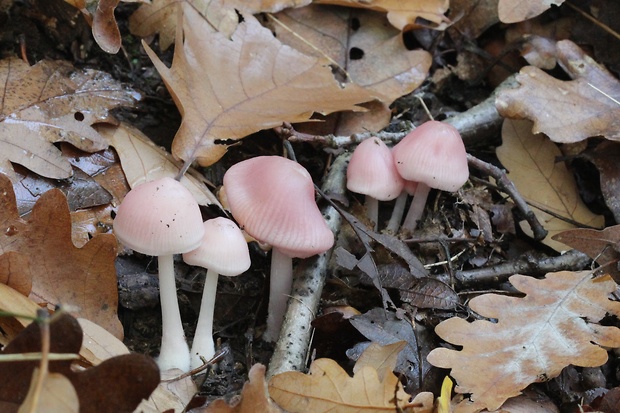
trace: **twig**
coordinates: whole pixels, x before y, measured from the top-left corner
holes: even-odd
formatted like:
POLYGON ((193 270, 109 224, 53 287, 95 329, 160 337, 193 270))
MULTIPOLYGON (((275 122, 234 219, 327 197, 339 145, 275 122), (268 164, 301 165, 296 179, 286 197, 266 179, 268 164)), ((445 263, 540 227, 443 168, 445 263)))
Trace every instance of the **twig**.
MULTIPOLYGON (((302 370, 305 365, 306 356, 308 352, 312 331, 310 324, 317 312, 332 250, 326 252, 317 256, 302 261, 295 269, 293 287, 279 338, 275 345, 275 349, 268 368, 267 377, 291 370, 302 370)), ((340 155, 334 160, 322 189, 328 193, 345 194, 345 176, 347 157, 340 155)), ((333 206, 329 205, 323 209, 323 215, 333 233, 338 234, 341 224, 341 218, 337 210, 333 206)))
POLYGON ((586 254, 576 250, 570 250, 564 254, 556 257, 542 257, 529 253, 523 255, 517 260, 489 267, 474 270, 460 271, 456 271, 455 278, 464 286, 471 286, 479 284, 498 283, 506 281, 508 277, 515 274, 542 275, 551 272, 566 270, 575 271, 581 270, 588 266, 591 260, 586 254))
POLYGON ((33 374, 37 374, 36 380, 33 385, 34 389, 32 395, 32 402, 30 405, 30 412, 38 411, 39 400, 43 386, 48 374, 49 362, 48 356, 50 352, 50 326, 49 324, 50 320, 49 313, 44 309, 39 309, 37 313, 41 337, 41 357, 38 372, 35 371, 33 374))
POLYGON ((527 203, 521 196, 511 180, 507 177, 506 173, 499 168, 493 165, 483 161, 467 153, 467 157, 469 165, 492 176, 496 181, 500 190, 508 194, 513 200, 518 209, 520 210, 529 224, 533 232, 534 238, 537 240, 541 240, 545 238, 548 232, 544 229, 527 203))
MULTIPOLYGON (((513 75, 500 84, 486 100, 464 112, 458 114, 443 121, 455 127, 460 132, 466 147, 479 146, 484 143, 490 138, 497 136, 503 121, 495 106, 495 97, 502 90, 515 88, 518 83, 513 75)), ((376 137, 389 144, 395 144, 415 128, 412 127, 399 132, 370 132, 355 134, 349 136, 325 135, 314 135, 298 132, 289 123, 274 129, 278 134, 292 142, 305 142, 337 149, 357 144, 368 138, 376 137)))

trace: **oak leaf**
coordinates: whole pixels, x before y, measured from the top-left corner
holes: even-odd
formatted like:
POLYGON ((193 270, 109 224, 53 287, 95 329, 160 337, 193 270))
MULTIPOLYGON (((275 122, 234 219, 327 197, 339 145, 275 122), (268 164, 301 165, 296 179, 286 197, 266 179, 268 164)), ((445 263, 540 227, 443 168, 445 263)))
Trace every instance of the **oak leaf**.
POLYGON ((400 30, 407 30, 414 28, 427 27, 419 22, 424 20, 433 23, 439 27, 444 27, 446 20, 444 14, 448 9, 450 0, 365 0, 318 0, 314 2, 316 3, 339 5, 343 6, 364 8, 377 11, 386 12, 389 22, 395 27, 400 30))
POLYGON ((33 373, 29 391, 24 401, 20 406, 19 412, 48 413, 76 413, 80 412, 78 395, 70 381, 66 377, 59 373, 47 373, 42 380, 42 386, 37 394, 36 383, 42 373, 38 368, 35 368, 33 373))
POLYGON ((97 323, 118 337, 122 337, 123 330, 117 315, 118 297, 116 273, 114 263, 116 252, 116 240, 112 234, 102 234, 92 239, 83 248, 76 248, 71 241, 71 220, 65 196, 56 189, 44 193, 35 205, 28 221, 22 220, 17 211, 15 197, 11 183, 6 176, 0 175, 0 223, 4 229, 0 235, 0 254, 15 251, 28 258, 28 267, 32 281, 32 296, 38 301, 51 305, 66 304, 78 307, 80 315, 97 323))
POLYGON ((68 178, 73 174, 70 164, 53 144, 55 142, 67 142, 87 152, 93 152, 106 148, 106 142, 92 127, 93 123, 105 122, 109 117, 109 111, 116 107, 133 105, 138 95, 134 92, 124 88, 107 74, 90 69, 82 70, 75 69, 68 63, 57 61, 41 61, 32 66, 16 58, 0 60, 0 94, 4 95, 0 108, 0 172, 14 178, 11 162, 20 164, 42 176, 58 179, 68 178))
POLYGON ((530 19, 541 14, 553 5, 559 6, 565 1, 563 0, 499 0, 498 7, 498 13, 500 20, 504 23, 514 23, 530 19))
POLYGON ((608 299, 609 295, 616 290, 616 285, 609 275, 594 278, 590 271, 548 273, 545 279, 541 279, 520 275, 510 276, 510 282, 526 297, 511 297, 495 294, 484 294, 469 301, 471 309, 481 315, 498 321, 478 320, 470 323, 458 317, 454 317, 439 324, 435 330, 440 337, 454 345, 463 346, 460 351, 443 348, 434 349, 428 356, 428 361, 438 367, 451 369, 451 376, 458 382, 455 392, 471 394, 470 400, 460 402, 455 412, 478 412, 483 409, 496 410, 508 399, 517 395, 531 383, 545 381, 557 376, 563 368, 571 364, 584 367, 600 366, 607 361, 607 351, 601 347, 620 347, 620 328, 595 324, 608 314, 620 316, 620 303, 608 299))
POLYGON ((122 43, 122 40, 119 28, 114 15, 114 11, 121 0, 99 0, 93 18, 92 27, 93 37, 102 50, 108 53, 115 54, 119 51, 122 43))
MULTIPOLYGON (((604 217, 593 213, 589 210, 580 198, 577 186, 571 173, 562 162, 556 162, 556 158, 562 155, 558 147, 542 134, 537 135, 531 134, 531 123, 527 121, 519 121, 506 119, 502 128, 502 145, 497 148, 497 156, 508 171, 508 176, 514 183, 525 199, 534 207, 533 211, 549 233, 543 242, 557 250, 566 249, 564 245, 552 239, 553 235, 568 229, 575 228, 575 225, 558 217, 592 227, 599 228, 604 225, 604 217)), ((523 224, 522 228, 527 232, 528 227, 523 224)))
POLYGON ((533 133, 543 132, 554 142, 565 143, 577 142, 592 136, 603 136, 611 140, 620 140, 620 84, 614 76, 588 56, 570 40, 563 40, 556 43, 558 62, 574 80, 568 81, 559 80, 532 66, 525 66, 515 78, 521 85, 515 89, 502 90, 497 96, 496 105, 499 112, 502 116, 510 118, 526 118, 534 121, 533 133))
POLYGON ((429 393, 420 393, 413 401, 409 402, 410 396, 404 390, 398 379, 390 369, 395 363, 398 350, 404 343, 391 344, 386 350, 379 349, 377 345, 371 345, 369 355, 362 354, 360 366, 356 365, 354 377, 350 377, 333 359, 318 359, 313 362, 307 375, 297 372, 287 372, 276 375, 269 381, 269 393, 279 406, 292 413, 299 412, 320 412, 337 411, 342 413, 365 412, 394 412, 397 408, 414 413, 431 413, 433 409, 433 396, 429 393))
POLYGON ((355 84, 341 86, 334 78, 330 69, 323 60, 304 55, 281 43, 251 15, 243 15, 244 20, 230 38, 221 33, 214 32, 210 25, 193 8, 185 6, 184 11, 184 41, 178 33, 172 67, 168 69, 146 45, 146 50, 165 82, 183 116, 182 124, 173 141, 172 152, 175 156, 186 161, 196 160, 202 166, 212 165, 225 154, 231 140, 237 140, 259 130, 277 126, 284 122, 298 122, 307 120, 314 112, 327 113, 342 110, 359 110, 357 103, 372 100, 373 96, 355 84))

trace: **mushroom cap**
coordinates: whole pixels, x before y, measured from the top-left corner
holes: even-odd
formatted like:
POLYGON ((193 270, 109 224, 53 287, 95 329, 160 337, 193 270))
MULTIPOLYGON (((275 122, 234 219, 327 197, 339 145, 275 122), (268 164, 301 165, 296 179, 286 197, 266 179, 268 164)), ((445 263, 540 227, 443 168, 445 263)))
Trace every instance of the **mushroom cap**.
POLYGON ((222 217, 219 217, 205 221, 203 225, 205 232, 201 243, 199 247, 187 253, 183 253, 183 259, 187 264, 198 266, 209 269, 225 276, 236 276, 248 270, 251 264, 248 246, 243 234, 237 225, 229 219, 222 217))
POLYGON ((461 137, 457 129, 445 123, 436 121, 428 121, 418 127, 407 135, 394 147, 392 152, 398 172, 405 180, 422 182, 432 188, 453 192, 459 188, 467 181, 469 174, 466 151, 461 137))
POLYGON ((260 156, 237 163, 227 170, 223 178, 226 195, 232 214, 243 229, 254 238, 270 244, 286 255, 292 257, 304 258, 327 251, 334 244, 334 237, 317 207, 314 196, 314 186, 310 175, 307 170, 297 163, 279 156, 260 156))
POLYGON ((380 139, 374 137, 365 140, 359 144, 352 154, 347 170, 347 187, 350 191, 370 196, 379 200, 384 201, 392 200, 399 196, 403 189, 404 181, 402 177, 398 174, 390 148, 380 139))
POLYGON ((179 182, 169 177, 165 177, 141 184, 128 192, 118 209, 113 225, 115 235, 121 243, 138 252, 155 256, 189 252, 198 247, 201 243, 204 232, 201 213, 198 205, 190 191, 179 182))

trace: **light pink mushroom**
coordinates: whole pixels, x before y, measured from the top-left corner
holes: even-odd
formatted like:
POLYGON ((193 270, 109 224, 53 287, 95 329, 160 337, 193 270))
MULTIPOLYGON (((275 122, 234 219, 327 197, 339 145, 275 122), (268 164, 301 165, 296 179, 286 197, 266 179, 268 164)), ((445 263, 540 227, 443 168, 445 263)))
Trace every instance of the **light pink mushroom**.
POLYGON ((219 274, 226 276, 236 276, 248 270, 251 264, 247 243, 239 227, 231 220, 223 217, 219 217, 203 222, 205 233, 201 244, 198 248, 182 255, 183 259, 187 264, 202 267, 207 269, 199 316, 191 350, 191 368, 195 369, 202 365, 201 357, 209 360, 215 355, 215 347, 213 337, 213 321, 217 286, 219 274))
POLYGON ((403 229, 413 232, 417 225, 417 221, 421 218, 428 194, 431 188, 452 192, 457 190, 467 181, 469 174, 466 151, 461 137, 457 129, 445 123, 436 121, 428 121, 415 129, 402 139, 393 149, 393 154, 398 172, 405 180, 418 182, 411 206, 403 224, 403 229))
POLYGON ((113 224, 114 232, 121 243, 138 252, 149 255, 158 256, 160 296, 162 312, 162 338, 160 354, 157 361, 161 370, 176 368, 188 372, 190 363, 189 349, 184 335, 177 298, 173 259, 173 254, 191 251, 200 245, 204 232, 201 213, 198 204, 188 189, 172 178, 164 177, 138 186, 127 193, 119 208, 113 224))
POLYGON ((241 227, 250 235, 258 240, 272 245, 272 258, 267 328, 263 336, 264 341, 275 341, 278 337, 292 286, 292 258, 306 258, 326 251, 333 245, 334 239, 333 234, 324 220, 315 202, 313 182, 307 170, 297 163, 279 156, 260 156, 233 165, 224 175, 224 187, 231 212, 241 227))
POLYGON ((390 148, 380 139, 373 137, 360 143, 352 154, 347 170, 347 188, 353 192, 366 195, 365 204, 368 218, 373 224, 376 231, 378 222, 378 201, 388 201, 397 198, 403 189, 404 182, 396 169, 390 148))

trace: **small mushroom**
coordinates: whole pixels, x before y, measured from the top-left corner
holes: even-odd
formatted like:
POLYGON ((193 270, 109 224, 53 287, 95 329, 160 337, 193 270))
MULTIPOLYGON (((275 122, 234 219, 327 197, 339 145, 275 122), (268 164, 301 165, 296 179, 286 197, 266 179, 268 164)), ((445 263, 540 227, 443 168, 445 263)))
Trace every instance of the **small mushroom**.
POLYGON ((409 232, 414 231, 417 225, 417 221, 421 218, 428 195, 431 188, 452 192, 456 191, 467 181, 469 174, 466 151, 461 137, 457 129, 446 123, 435 121, 428 121, 416 128, 402 139, 393 149, 393 155, 398 172, 405 180, 418 182, 410 208, 402 227, 409 232))
POLYGON ((211 359, 215 353, 215 349, 213 337, 213 320, 217 286, 219 274, 226 276, 236 276, 246 271, 251 264, 247 243, 239 227, 232 220, 222 217, 218 217, 204 222, 204 235, 201 245, 196 249, 184 254, 183 259, 187 264, 202 267, 207 269, 199 316, 191 350, 191 368, 194 369, 202 365, 201 357, 207 360, 211 359))
POLYGON ((200 245, 204 232, 201 213, 198 205, 190 191, 179 182, 169 177, 164 177, 138 186, 128 192, 118 209, 113 225, 115 235, 122 244, 138 252, 149 255, 158 256, 160 295, 162 314, 162 337, 160 354, 157 361, 161 370, 177 368, 188 372, 190 364, 189 349, 184 335, 177 298, 173 259, 173 254, 189 252, 200 245))
POLYGON ((333 246, 334 238, 315 202, 313 181, 307 170, 297 163, 279 156, 260 156, 237 163, 227 170, 224 177, 224 186, 229 206, 232 214, 242 228, 254 238, 272 245, 272 254, 269 301, 267 327, 263 337, 265 341, 274 341, 278 338, 292 285, 292 258, 305 258, 324 252, 333 246))

